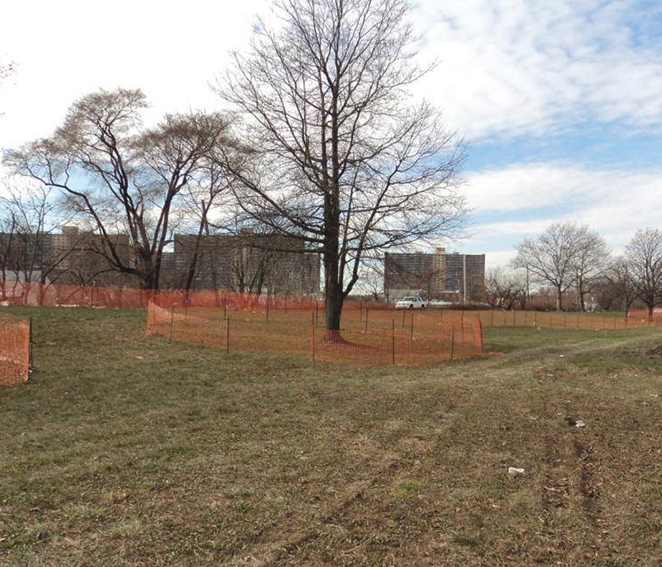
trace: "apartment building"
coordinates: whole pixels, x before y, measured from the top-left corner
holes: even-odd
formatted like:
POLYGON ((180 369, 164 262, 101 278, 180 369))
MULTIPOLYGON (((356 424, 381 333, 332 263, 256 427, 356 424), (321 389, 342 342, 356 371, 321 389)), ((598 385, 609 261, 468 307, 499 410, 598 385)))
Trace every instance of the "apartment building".
POLYGON ((459 302, 479 301, 483 299, 485 286, 485 255, 447 254, 444 248, 438 248, 432 253, 386 253, 384 263, 384 289, 387 300, 392 301, 409 294, 419 293, 430 299, 442 299, 459 302))

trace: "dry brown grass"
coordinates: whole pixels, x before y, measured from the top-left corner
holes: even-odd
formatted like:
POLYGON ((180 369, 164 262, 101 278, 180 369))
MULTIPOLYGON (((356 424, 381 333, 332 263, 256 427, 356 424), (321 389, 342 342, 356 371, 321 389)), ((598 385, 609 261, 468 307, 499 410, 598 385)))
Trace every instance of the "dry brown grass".
POLYGON ((144 337, 144 311, 33 310, 36 371, 30 384, 0 391, 0 456, 0 564, 11 567, 76 566, 388 566, 656 566, 662 557, 662 451, 658 437, 662 426, 662 359, 656 349, 662 342, 655 328, 623 332, 592 332, 519 329, 487 331, 487 348, 507 355, 425 368, 382 367, 357 369, 309 364, 304 356, 238 354, 144 337), (525 475, 508 475, 509 466, 525 469, 525 475))

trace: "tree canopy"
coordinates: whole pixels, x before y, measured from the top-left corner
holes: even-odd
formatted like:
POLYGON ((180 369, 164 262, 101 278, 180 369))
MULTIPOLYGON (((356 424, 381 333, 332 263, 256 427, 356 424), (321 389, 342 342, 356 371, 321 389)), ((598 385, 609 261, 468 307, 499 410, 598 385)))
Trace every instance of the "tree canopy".
POLYGON ((339 330, 343 301, 357 282, 363 257, 394 246, 403 246, 422 239, 453 235, 463 220, 464 202, 458 191, 458 169, 464 158, 464 149, 440 123, 439 114, 428 102, 412 104, 410 87, 424 72, 412 64, 413 39, 406 0, 276 0, 277 22, 270 26, 261 21, 248 53, 235 53, 233 67, 218 80, 217 92, 243 115, 243 138, 252 144, 251 160, 234 172, 240 184, 238 192, 244 213, 271 229, 305 240, 309 249, 323 255, 327 330, 339 330))

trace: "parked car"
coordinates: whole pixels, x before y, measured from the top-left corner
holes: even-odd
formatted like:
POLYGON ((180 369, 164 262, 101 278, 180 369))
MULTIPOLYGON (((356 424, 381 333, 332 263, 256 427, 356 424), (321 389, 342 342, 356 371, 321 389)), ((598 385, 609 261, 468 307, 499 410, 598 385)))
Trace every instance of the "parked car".
POLYGON ((425 309, 428 303, 420 297, 416 296, 408 296, 396 302, 395 307, 397 309, 425 309))

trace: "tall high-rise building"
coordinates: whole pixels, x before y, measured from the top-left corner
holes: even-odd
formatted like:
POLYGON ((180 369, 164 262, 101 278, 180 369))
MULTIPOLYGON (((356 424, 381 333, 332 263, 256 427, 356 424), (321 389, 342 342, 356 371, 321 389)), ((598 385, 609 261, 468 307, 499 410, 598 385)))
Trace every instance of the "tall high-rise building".
POLYGON ((485 255, 446 254, 444 248, 437 248, 434 253, 389 253, 385 254, 384 275, 384 288, 387 299, 391 301, 407 294, 420 293, 431 299, 447 299, 462 302, 483 300, 485 281, 485 255))

